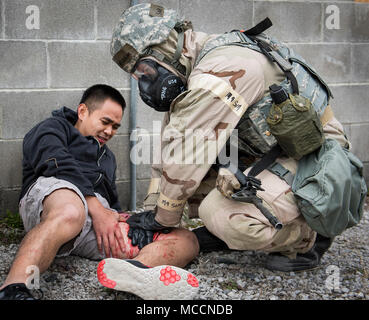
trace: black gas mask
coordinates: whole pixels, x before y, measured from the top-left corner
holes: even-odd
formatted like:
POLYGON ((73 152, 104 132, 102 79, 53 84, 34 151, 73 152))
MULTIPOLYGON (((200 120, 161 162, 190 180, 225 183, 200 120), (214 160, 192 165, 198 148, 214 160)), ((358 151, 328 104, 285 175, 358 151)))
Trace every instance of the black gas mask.
POLYGON ((140 94, 141 99, 148 105, 157 111, 164 112, 169 111, 172 101, 186 89, 184 84, 180 77, 176 75, 159 64, 157 62, 150 59, 141 59, 136 65, 133 74, 137 77, 140 94))

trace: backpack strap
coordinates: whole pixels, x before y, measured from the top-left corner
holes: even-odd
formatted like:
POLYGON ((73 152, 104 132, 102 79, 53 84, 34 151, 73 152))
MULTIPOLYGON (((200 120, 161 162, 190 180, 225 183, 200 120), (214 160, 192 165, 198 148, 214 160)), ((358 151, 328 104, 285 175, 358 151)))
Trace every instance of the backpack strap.
POLYGON ((287 60, 282 57, 278 52, 273 50, 270 46, 270 45, 263 41, 253 36, 252 37, 250 36, 251 39, 255 41, 258 46, 263 54, 272 62, 275 62, 281 69, 285 74, 288 79, 291 83, 292 89, 294 94, 299 94, 298 83, 296 78, 293 74, 291 70, 292 70, 292 64, 287 60))
MULTIPOLYGON (((269 44, 256 37, 273 25, 270 19, 268 17, 263 20, 253 27, 247 30, 242 30, 238 31, 240 34, 240 38, 245 42, 249 43, 248 38, 255 42, 261 51, 271 62, 275 62, 282 70, 285 74, 288 79, 291 83, 292 89, 294 94, 299 94, 298 82, 292 72, 292 64, 287 60, 282 57, 277 51, 273 50, 269 44), (247 36, 245 37, 241 35, 247 36)), ((232 30, 235 31, 237 32, 237 30, 232 30)))
POLYGON ((277 162, 268 167, 269 172, 270 171, 285 181, 286 181, 289 186, 292 186, 293 181, 295 176, 287 169, 284 166, 277 162))
POLYGON ((253 27, 247 30, 241 32, 248 36, 255 36, 260 34, 261 33, 262 33, 273 25, 270 19, 268 17, 266 18, 253 27))
POLYGON ((279 145, 276 145, 255 164, 246 176, 242 172, 242 171, 231 164, 229 167, 230 171, 233 172, 242 185, 246 184, 247 179, 252 179, 264 170, 267 169, 272 173, 276 175, 283 180, 286 181, 289 186, 292 186, 293 181, 295 176, 287 169, 279 163, 275 161, 283 152, 279 145))
POLYGON ((278 145, 273 148, 258 161, 252 168, 246 176, 239 168, 235 166, 231 163, 228 165, 228 169, 233 172, 236 177, 241 185, 240 190, 231 195, 231 198, 237 201, 249 203, 253 203, 268 220, 272 225, 275 229, 280 230, 283 226, 276 216, 273 215, 263 204, 263 200, 256 195, 258 190, 265 191, 261 186, 262 185, 261 180, 257 179, 255 176, 271 165, 275 160, 282 152, 282 150, 278 145))
POLYGON ((280 155, 281 155, 283 151, 282 151, 281 147, 277 144, 267 153, 258 161, 256 163, 251 169, 248 174, 248 176, 250 176, 255 177, 265 169, 266 169, 275 162, 276 158, 280 155))

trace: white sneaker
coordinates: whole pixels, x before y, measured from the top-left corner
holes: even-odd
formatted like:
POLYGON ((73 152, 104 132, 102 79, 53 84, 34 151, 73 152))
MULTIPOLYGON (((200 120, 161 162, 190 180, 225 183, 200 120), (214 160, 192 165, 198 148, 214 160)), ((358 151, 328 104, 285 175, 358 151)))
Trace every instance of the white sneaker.
POLYGON ((194 275, 187 271, 178 267, 165 265, 149 268, 143 268, 136 266, 132 263, 125 260, 112 258, 107 258, 100 262, 97 269, 97 276, 100 283, 104 286, 113 289, 132 293, 140 297, 145 300, 193 300, 198 293, 199 287, 199 283, 197 279, 194 275))

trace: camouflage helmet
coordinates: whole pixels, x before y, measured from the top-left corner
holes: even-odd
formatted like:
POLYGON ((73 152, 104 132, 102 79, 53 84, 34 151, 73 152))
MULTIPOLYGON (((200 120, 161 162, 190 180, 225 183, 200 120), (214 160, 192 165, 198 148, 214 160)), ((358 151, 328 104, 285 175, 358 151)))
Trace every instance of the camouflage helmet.
POLYGON ((175 10, 167 9, 155 4, 146 3, 133 6, 125 10, 122 14, 118 23, 113 31, 110 50, 114 61, 126 72, 131 73, 133 68, 138 60, 143 56, 152 54, 151 46, 157 45, 166 41, 170 33, 174 28, 181 33, 192 27, 190 22, 181 20, 175 10))

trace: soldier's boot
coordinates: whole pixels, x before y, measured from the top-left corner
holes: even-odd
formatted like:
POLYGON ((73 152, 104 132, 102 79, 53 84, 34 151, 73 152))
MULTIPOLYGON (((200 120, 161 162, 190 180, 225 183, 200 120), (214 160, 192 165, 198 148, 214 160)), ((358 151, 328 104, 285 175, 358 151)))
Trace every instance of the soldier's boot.
POLYGON ((224 242, 208 231, 206 227, 200 227, 193 230, 192 231, 196 236, 199 243, 200 248, 200 252, 207 252, 218 251, 227 250, 229 249, 225 242, 224 242))
POLYGON ((333 238, 327 238, 322 236, 318 234, 315 242, 312 248, 307 252, 303 254, 297 254, 296 259, 291 259, 279 253, 273 253, 269 254, 266 260, 265 267, 270 270, 275 271, 291 272, 292 271, 301 271, 313 269, 318 266, 323 255, 329 248, 333 242, 333 238))

